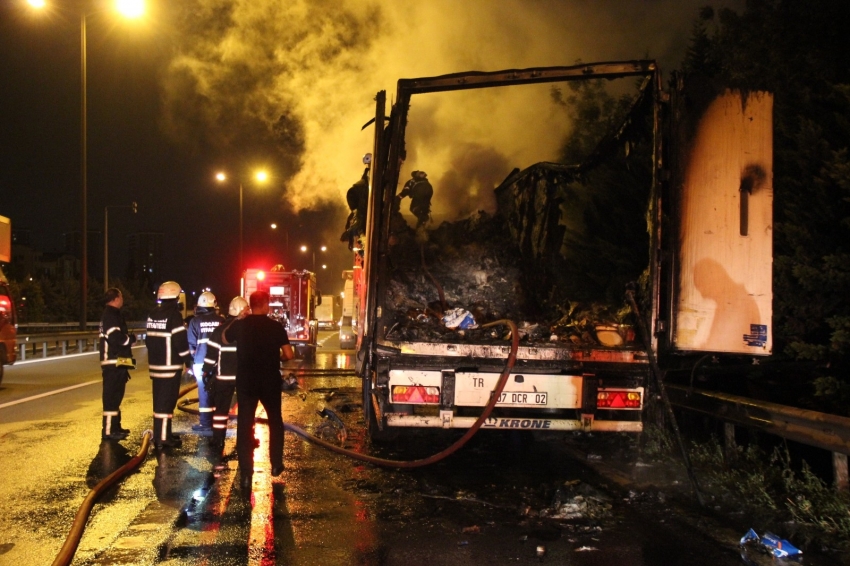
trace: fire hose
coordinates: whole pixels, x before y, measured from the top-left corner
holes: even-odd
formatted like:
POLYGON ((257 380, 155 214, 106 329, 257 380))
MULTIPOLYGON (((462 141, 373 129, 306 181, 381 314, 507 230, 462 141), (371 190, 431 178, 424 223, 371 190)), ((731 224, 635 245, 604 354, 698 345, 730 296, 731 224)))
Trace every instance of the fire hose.
MULTIPOLYGON (((516 360, 519 343, 519 334, 514 321, 504 319, 481 325, 481 329, 501 325, 508 325, 511 330, 511 349, 504 368, 494 389, 491 398, 478 418, 462 437, 445 449, 427 458, 407 461, 390 460, 371 456, 343 448, 312 435, 295 425, 284 423, 285 429, 301 437, 305 440, 329 450, 356 460, 373 464, 377 466, 408 469, 421 467, 433 464, 446 458, 461 448, 475 435, 492 412, 506 384, 516 360)), ((177 407, 186 412, 195 413, 194 410, 185 408, 186 402, 182 402, 177 407)), ((266 419, 255 419, 260 423, 266 419)))
POLYGON ((71 563, 77 549, 93 506, 97 499, 110 487, 140 465, 146 459, 153 434, 152 430, 146 430, 142 435, 142 444, 136 455, 125 464, 100 481, 87 495, 76 514, 68 536, 52 564, 54 566, 63 566, 71 563))

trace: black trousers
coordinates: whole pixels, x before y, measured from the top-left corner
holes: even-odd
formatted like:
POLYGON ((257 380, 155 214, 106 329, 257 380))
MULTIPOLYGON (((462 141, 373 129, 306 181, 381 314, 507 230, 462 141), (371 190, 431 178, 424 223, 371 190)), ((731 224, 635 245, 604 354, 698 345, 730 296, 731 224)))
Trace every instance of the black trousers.
POLYGON ((120 368, 113 365, 101 366, 103 379, 102 402, 103 409, 102 430, 102 434, 111 434, 121 429, 121 421, 120 406, 125 394, 126 383, 129 379, 129 371, 125 368, 120 368))
POLYGON ((213 439, 217 441, 221 441, 225 438, 232 398, 235 391, 235 380, 222 380, 216 379, 214 383, 215 387, 213 398, 214 409, 213 416, 213 439))
POLYGON ((237 389, 238 410, 237 427, 237 448, 239 464, 243 477, 253 474, 253 454, 254 450, 253 437, 254 417, 258 403, 262 403, 268 417, 269 437, 269 459, 272 467, 283 467, 283 425, 281 405, 281 386, 280 379, 274 380, 265 380, 259 383, 251 383, 250 388, 244 387, 237 389))
POLYGON ((178 398, 180 388, 182 371, 176 371, 172 377, 166 378, 152 378, 152 387, 154 422, 154 443, 169 440, 171 435, 173 414, 178 398))

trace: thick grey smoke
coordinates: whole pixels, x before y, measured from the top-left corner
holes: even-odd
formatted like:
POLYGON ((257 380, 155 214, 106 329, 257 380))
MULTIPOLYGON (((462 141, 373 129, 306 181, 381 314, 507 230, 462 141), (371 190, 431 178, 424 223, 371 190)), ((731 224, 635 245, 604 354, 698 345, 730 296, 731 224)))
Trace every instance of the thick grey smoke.
MULTIPOLYGON (((362 173, 361 155, 371 150, 373 129, 359 130, 374 114, 374 94, 385 89, 391 101, 397 79, 472 70, 483 71, 623 59, 657 58, 668 71, 680 63, 696 15, 704 0, 466 0, 374 2, 367 0, 181 0, 183 34, 167 72, 165 124, 179 141, 252 160, 251 151, 271 161, 272 170, 285 182, 285 201, 297 210, 344 203, 344 192, 362 173)), ((539 87, 511 89, 509 96, 496 98, 489 92, 421 96, 412 100, 408 160, 403 169, 402 184, 413 169, 425 169, 435 187, 434 214, 442 217, 488 205, 457 197, 466 189, 483 195, 506 176, 510 169, 553 158, 570 124, 539 87)), ((727 0, 719 4, 737 6, 744 0, 727 0)))

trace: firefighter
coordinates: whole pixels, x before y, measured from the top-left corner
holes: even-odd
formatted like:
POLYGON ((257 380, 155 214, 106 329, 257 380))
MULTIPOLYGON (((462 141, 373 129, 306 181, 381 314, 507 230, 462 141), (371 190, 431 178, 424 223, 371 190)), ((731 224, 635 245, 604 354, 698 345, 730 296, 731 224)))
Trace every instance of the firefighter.
POLYGON ((120 311, 123 305, 123 295, 118 288, 111 288, 106 291, 105 298, 106 305, 101 318, 99 333, 99 343, 100 361, 103 380, 102 403, 103 407, 102 420, 102 440, 122 440, 128 437, 130 431, 121 427, 121 416, 120 405, 124 397, 126 383, 130 378, 129 369, 133 365, 131 346, 136 340, 136 336, 128 331, 124 318, 120 311))
POLYGON ((410 210, 417 219, 416 229, 429 221, 430 217, 431 200, 433 195, 433 189, 430 183, 427 179, 427 174, 423 171, 413 171, 411 179, 407 181, 398 196, 399 200, 408 196, 411 197, 410 210))
POLYGON ((369 167, 364 170, 363 176, 348 189, 346 196, 347 203, 351 211, 346 222, 345 230, 341 236, 339 241, 348 241, 349 249, 353 249, 356 239, 360 236, 365 233, 368 201, 368 189, 369 167))
POLYGON ((156 448, 181 446, 180 438, 172 434, 173 412, 178 398, 183 367, 192 368, 193 359, 190 354, 188 340, 178 300, 181 292, 181 286, 173 281, 168 281, 160 285, 157 294, 159 305, 150 314, 147 320, 147 330, 146 339, 150 377, 152 381, 154 424, 154 444, 156 448))
POLYGON ((192 430, 201 433, 212 433, 212 417, 214 406, 212 397, 207 391, 202 381, 204 361, 205 361, 209 338, 214 330, 224 321, 223 317, 217 313, 216 297, 213 293, 206 291, 199 296, 195 310, 195 316, 189 321, 187 330, 189 347, 193 358, 193 372, 196 379, 199 403, 199 423, 192 426, 192 430))
POLYGON ((228 315, 223 324, 216 328, 212 333, 207 344, 207 348, 202 372, 204 385, 212 391, 214 410, 212 420, 213 433, 212 444, 223 449, 232 397, 236 387, 237 343, 227 345, 223 344, 221 337, 224 326, 248 309, 248 303, 244 298, 236 296, 230 303, 228 310, 228 315))

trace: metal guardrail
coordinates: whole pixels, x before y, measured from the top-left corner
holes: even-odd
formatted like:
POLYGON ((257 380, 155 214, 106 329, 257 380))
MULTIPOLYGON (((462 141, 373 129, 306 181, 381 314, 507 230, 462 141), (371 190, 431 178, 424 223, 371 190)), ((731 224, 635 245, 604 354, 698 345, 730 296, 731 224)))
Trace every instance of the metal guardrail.
MULTIPOLYGON (((67 332, 57 332, 20 335, 16 338, 16 347, 18 351, 18 360, 25 360, 29 358, 39 357, 46 358, 52 356, 63 356, 72 353, 82 353, 96 351, 98 346, 99 332, 95 331, 69 331, 67 332)), ((143 342, 144 327, 143 323, 134 323, 133 327, 128 325, 131 331, 142 331, 139 335, 140 343, 143 342)))
POLYGON ((842 490, 850 488, 847 457, 850 452, 850 418, 814 411, 785 406, 765 401, 751 399, 723 393, 694 389, 677 385, 665 385, 672 404, 678 408, 705 414, 724 421, 726 426, 726 445, 734 444, 734 426, 742 426, 767 432, 806 445, 820 448, 832 452, 836 487, 842 490))

